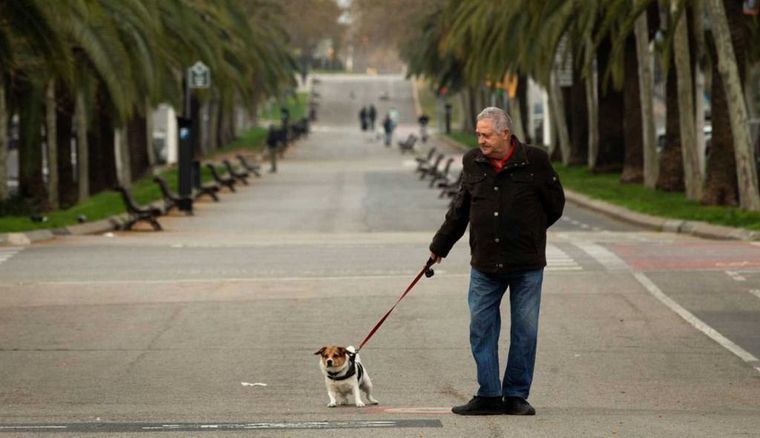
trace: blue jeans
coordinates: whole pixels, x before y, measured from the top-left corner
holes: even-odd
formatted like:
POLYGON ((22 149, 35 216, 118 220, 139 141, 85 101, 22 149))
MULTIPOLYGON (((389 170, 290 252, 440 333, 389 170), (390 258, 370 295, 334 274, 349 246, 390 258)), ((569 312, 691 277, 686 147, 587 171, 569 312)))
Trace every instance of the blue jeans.
POLYGON ((536 354, 539 311, 543 274, 543 269, 502 274, 483 274, 472 267, 468 297, 470 312, 470 340, 472 353, 477 365, 478 396, 494 397, 503 396, 515 396, 527 399, 532 381, 536 354), (502 384, 499 378, 499 361, 498 342, 501 326, 500 303, 508 287, 511 312, 510 344, 506 369, 502 384))

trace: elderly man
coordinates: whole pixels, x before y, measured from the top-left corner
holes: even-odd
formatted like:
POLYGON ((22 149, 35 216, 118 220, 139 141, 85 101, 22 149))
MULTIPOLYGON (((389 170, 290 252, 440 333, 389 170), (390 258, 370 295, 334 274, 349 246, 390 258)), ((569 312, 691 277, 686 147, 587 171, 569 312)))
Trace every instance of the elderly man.
POLYGON ((470 313, 470 343, 477 370, 478 390, 474 398, 464 405, 452 408, 453 413, 463 415, 491 415, 495 414, 534 415, 536 411, 527 401, 534 371, 543 270, 545 263, 546 229, 561 217, 565 201, 562 187, 546 153, 541 149, 523 144, 511 133, 511 119, 502 109, 491 107, 484 109, 477 117, 476 133, 479 147, 464 154, 462 185, 430 246, 431 257, 436 263, 446 256, 470 224, 471 268, 468 302, 470 313), (511 313, 510 345, 504 379, 500 381, 498 342, 501 326, 500 303, 508 288, 511 313))

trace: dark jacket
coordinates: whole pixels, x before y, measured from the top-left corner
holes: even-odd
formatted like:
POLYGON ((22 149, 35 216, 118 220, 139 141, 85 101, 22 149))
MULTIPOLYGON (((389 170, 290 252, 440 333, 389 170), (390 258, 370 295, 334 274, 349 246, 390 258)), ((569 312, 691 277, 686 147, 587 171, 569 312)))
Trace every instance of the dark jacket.
POLYGON ((453 200, 445 220, 430 245, 430 250, 438 256, 445 257, 470 224, 471 265, 479 271, 487 273, 502 273, 538 269, 546 266, 545 248, 546 244, 546 229, 561 217, 565 200, 563 190, 558 177, 551 165, 547 153, 541 149, 523 144, 516 140, 514 152, 498 175, 480 149, 469 150, 464 156, 462 186, 453 200))

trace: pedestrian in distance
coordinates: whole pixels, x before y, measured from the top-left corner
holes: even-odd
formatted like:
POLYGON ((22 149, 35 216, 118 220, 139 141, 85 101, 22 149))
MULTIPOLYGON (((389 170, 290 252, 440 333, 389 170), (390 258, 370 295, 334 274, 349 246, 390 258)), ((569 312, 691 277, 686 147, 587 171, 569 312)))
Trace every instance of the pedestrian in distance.
POLYGON ((366 106, 365 106, 363 107, 362 107, 359 113, 360 126, 362 131, 366 131, 368 126, 368 111, 366 106))
POLYGON ((376 130, 375 129, 375 123, 377 116, 377 112, 376 108, 373 103, 369 105, 367 116, 368 114, 369 128, 372 131, 376 130))
POLYGON ((266 143, 269 155, 270 161, 270 173, 276 173, 277 169, 277 159, 278 147, 280 143, 281 135, 273 124, 270 124, 267 132, 266 143))
POLYGON ((426 114, 422 113, 418 118, 418 122, 420 126, 420 136, 423 143, 425 143, 426 142, 428 137, 427 132, 427 126, 429 122, 430 118, 426 114))
POLYGON ((476 131, 479 148, 467 152, 463 158, 463 178, 459 191, 453 199, 444 221, 430 244, 431 257, 436 264, 445 257, 470 224, 471 267, 468 298, 470 314, 470 346, 476 365, 478 389, 474 397, 466 404, 452 408, 452 412, 461 415, 535 415, 535 410, 527 401, 532 382, 537 344, 539 310, 542 286, 547 229, 561 217, 565 201, 563 189, 545 151, 522 143, 513 135, 509 116, 499 108, 487 107, 477 116, 476 131), (498 341, 501 326, 500 303, 508 288, 511 313, 510 343, 504 378, 500 381, 498 341))
POLYGON ((390 147, 392 140, 393 132, 395 127, 393 122, 389 114, 387 113, 382 122, 385 136, 384 139, 384 143, 386 147, 390 147))

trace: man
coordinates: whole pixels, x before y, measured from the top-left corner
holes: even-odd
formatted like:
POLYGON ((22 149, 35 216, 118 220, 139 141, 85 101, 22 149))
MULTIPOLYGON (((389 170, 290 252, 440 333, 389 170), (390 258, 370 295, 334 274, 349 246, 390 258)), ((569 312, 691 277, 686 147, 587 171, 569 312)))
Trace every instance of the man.
POLYGON ((376 108, 374 104, 370 104, 368 111, 368 113, 369 129, 374 132, 375 130, 375 123, 377 116, 377 112, 376 108))
POLYGON ((472 353, 476 363, 479 388, 474 398, 466 404, 452 408, 453 413, 463 415, 490 415, 494 414, 535 415, 535 410, 527 401, 532 380, 536 352, 539 308, 545 259, 546 229, 561 217, 565 201, 562 187, 545 151, 524 144, 511 134, 511 120, 503 110, 489 106, 478 115, 476 129, 479 147, 466 153, 463 158, 463 176, 461 188, 453 200, 444 222, 430 244, 431 258, 437 263, 446 256, 470 224, 471 272, 468 299, 470 311, 470 340, 472 353), (501 325, 500 303, 508 287, 511 313, 510 347, 503 382, 499 379, 498 342, 501 325))
POLYGON ((266 140, 267 148, 269 153, 270 161, 270 173, 276 173, 277 169, 277 154, 281 139, 281 135, 272 123, 268 128, 266 140))

